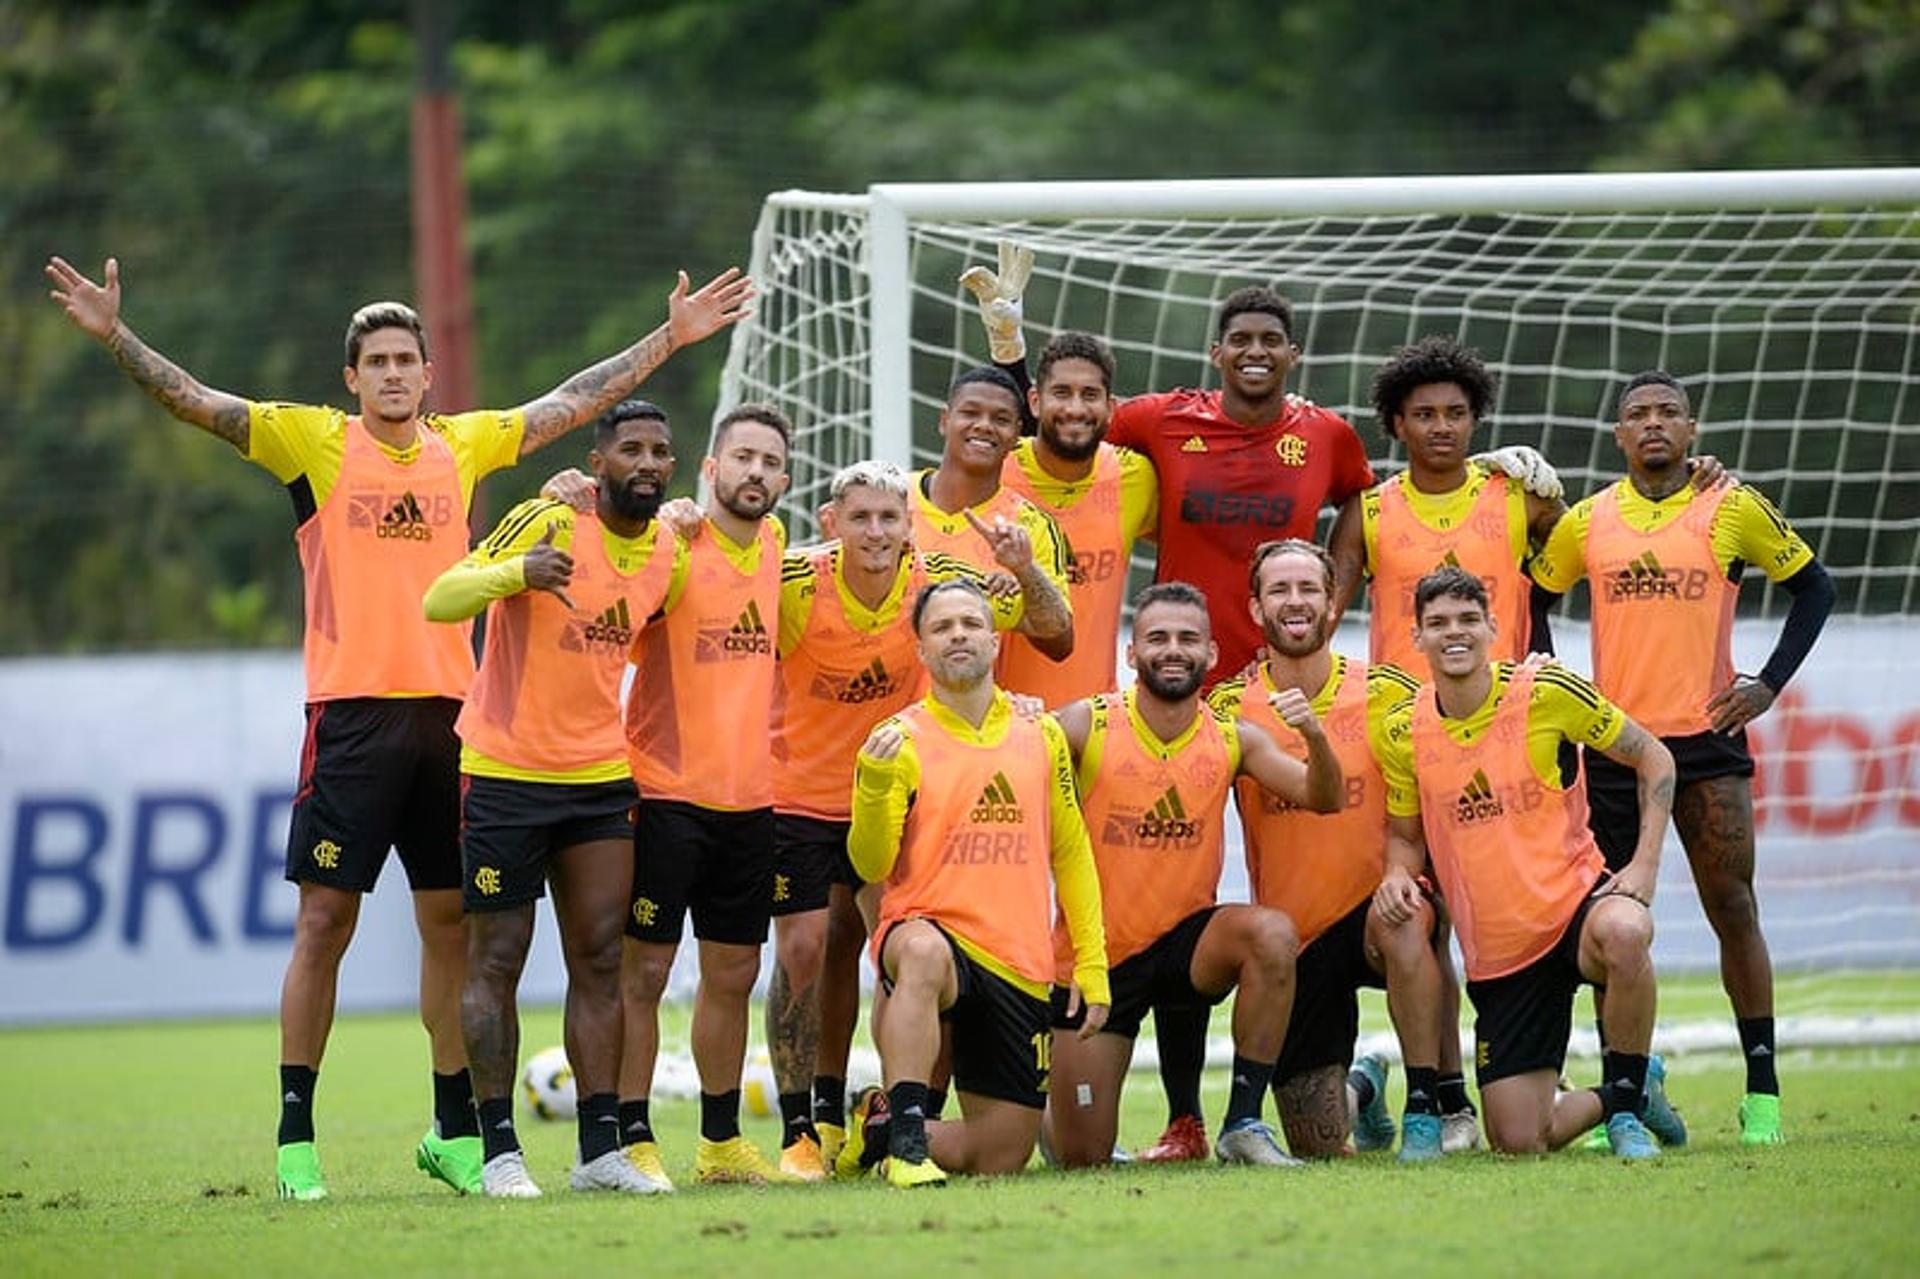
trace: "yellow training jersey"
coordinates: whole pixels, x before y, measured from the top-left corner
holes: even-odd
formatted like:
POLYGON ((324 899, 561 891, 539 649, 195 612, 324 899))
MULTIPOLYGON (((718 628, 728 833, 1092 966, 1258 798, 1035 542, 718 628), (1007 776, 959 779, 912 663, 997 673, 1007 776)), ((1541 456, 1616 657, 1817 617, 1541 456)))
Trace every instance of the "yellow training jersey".
MULTIPOLYGON (((299 520, 303 522, 331 495, 345 457, 349 416, 338 408, 278 402, 251 402, 247 458, 270 472, 291 491, 299 520)), ((464 502, 469 505, 477 480, 517 462, 524 433, 524 417, 517 409, 476 411, 449 415, 424 415, 420 426, 438 436, 452 452, 464 502)), ((375 439, 374 443, 397 465, 409 466, 420 456, 420 440, 407 449, 393 449, 375 439)))

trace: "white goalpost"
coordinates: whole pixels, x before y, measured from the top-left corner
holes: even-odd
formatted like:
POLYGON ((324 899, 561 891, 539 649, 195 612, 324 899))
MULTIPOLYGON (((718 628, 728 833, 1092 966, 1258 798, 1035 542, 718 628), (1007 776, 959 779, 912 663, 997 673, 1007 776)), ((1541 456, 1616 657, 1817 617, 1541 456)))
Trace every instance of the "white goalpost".
MULTIPOLYGON (((1349 418, 1384 475, 1401 464, 1366 407, 1370 376, 1392 349, 1429 332, 1452 333, 1480 350, 1500 376, 1499 398, 1476 444, 1532 444, 1560 468, 1571 500, 1622 474, 1610 429, 1612 397, 1635 371, 1664 367, 1690 388, 1702 426, 1700 446, 1771 497, 1826 562, 1840 594, 1834 617, 1806 669, 1757 728, 1761 908, 1776 962, 1785 1042, 1843 1039, 1920 1038, 1920 643, 1911 634, 1920 599, 1920 167, 1781 171, 1281 180, 876 185, 861 195, 784 191, 767 197, 754 238, 755 316, 733 333, 720 404, 770 400, 797 423, 788 522, 805 537, 834 469, 866 456, 928 466, 938 454, 934 423, 949 380, 988 358, 973 301, 955 282, 966 265, 993 262, 998 239, 1020 239, 1037 255, 1025 305, 1030 346, 1069 327, 1102 335, 1116 350, 1121 394, 1218 383, 1205 358, 1219 301, 1243 284, 1271 285, 1295 303, 1304 355, 1292 388, 1349 418)), ((1717 954, 1676 843, 1663 870, 1657 954, 1666 968, 1712 972, 1717 954)), ((1787 600, 1755 570, 1743 594, 1735 658, 1755 670, 1773 643, 1787 600)), ((1565 661, 1586 669, 1583 597, 1554 629, 1565 661)), ((1698 1010, 1702 1025, 1729 1021, 1722 1003, 1698 1010)))

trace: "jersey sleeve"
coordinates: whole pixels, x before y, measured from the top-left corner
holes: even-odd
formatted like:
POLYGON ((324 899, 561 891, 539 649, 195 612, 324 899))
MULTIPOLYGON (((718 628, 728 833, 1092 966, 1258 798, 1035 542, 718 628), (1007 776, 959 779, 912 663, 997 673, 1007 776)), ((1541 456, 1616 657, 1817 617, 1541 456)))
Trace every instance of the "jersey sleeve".
POLYGON ((1398 665, 1383 662, 1370 665, 1366 671, 1366 682, 1369 719, 1370 724, 1376 715, 1383 716, 1409 701, 1419 692, 1420 682, 1398 665))
POLYGON ((810 554, 789 552, 782 558, 780 597, 778 609, 778 655, 784 659, 799 646, 818 588, 816 572, 810 554))
POLYGON ((1123 535, 1129 541, 1152 536, 1157 527, 1159 498, 1157 472, 1151 460, 1143 453, 1130 448, 1116 450, 1120 468, 1120 492, 1123 535))
POLYGON ((430 588, 423 602, 428 620, 444 622, 461 620, 478 614, 490 602, 525 590, 524 555, 553 529, 553 544, 564 551, 571 548, 575 524, 574 511, 569 505, 535 497, 514 507, 493 531, 457 564, 445 571, 430 588))
POLYGON ((1240 716, 1248 681, 1244 675, 1236 675, 1220 682, 1204 695, 1208 705, 1215 714, 1229 720, 1235 720, 1240 716))
POLYGON ((1407 698, 1391 708, 1377 712, 1370 704, 1368 716, 1368 743, 1380 768, 1385 786, 1387 812, 1392 817, 1417 817, 1421 811, 1418 785, 1413 762, 1412 741, 1413 699, 1407 698))
MULTIPOLYGON (((922 560, 929 582, 965 580, 984 590, 987 576, 976 567, 944 552, 924 552, 922 560)), ((996 631, 1009 631, 1017 627, 1025 613, 1023 593, 1015 591, 1005 595, 988 595, 996 631)), ((910 610, 914 601, 906 601, 905 606, 910 610)))
MULTIPOLYGON (((878 882, 890 874, 899 853, 908 809, 919 784, 920 766, 912 738, 909 734, 892 760, 876 760, 863 747, 856 760, 848 848, 849 861, 865 882, 878 882)), ((885 721, 900 726, 898 719, 885 721)))
POLYGON ((1529 710, 1530 722, 1552 726, 1568 741, 1605 751, 1617 741, 1627 721, 1623 712, 1604 697, 1590 680, 1564 667, 1550 664, 1535 673, 1532 700, 1529 710))
POLYGON ((453 452, 463 485, 469 492, 478 481, 495 471, 513 466, 518 460, 524 433, 524 415, 520 409, 508 410, 485 410, 434 417, 433 422, 453 452))
POLYGON ((1532 578, 1543 590, 1564 595, 1586 575, 1585 545, 1590 524, 1594 499, 1590 497, 1581 500, 1560 517, 1552 529, 1545 546, 1532 557, 1529 566, 1532 578))
POLYGON ((1742 486, 1728 494, 1716 517, 1717 524, 1729 524, 1735 553, 1739 559, 1762 570, 1770 580, 1782 583, 1815 559, 1810 547, 1787 522, 1773 503, 1757 490, 1742 486))
MULTIPOLYGON (((343 435, 346 416, 334 408, 279 402, 249 402, 249 437, 246 457, 287 485, 304 475, 310 475, 328 457, 328 441, 343 435)), ((336 458, 344 454, 337 443, 332 449, 336 458)))
POLYGON ((1049 787, 1052 868, 1060 910, 1064 918, 1075 955, 1073 977, 1087 1003, 1111 1004, 1099 882, 1089 835, 1078 799, 1073 758, 1064 732, 1051 715, 1039 720, 1049 753, 1051 781, 1049 787))
POLYGON ((1159 396, 1143 395, 1120 401, 1111 414, 1106 442, 1151 457, 1152 429, 1159 416, 1159 396))

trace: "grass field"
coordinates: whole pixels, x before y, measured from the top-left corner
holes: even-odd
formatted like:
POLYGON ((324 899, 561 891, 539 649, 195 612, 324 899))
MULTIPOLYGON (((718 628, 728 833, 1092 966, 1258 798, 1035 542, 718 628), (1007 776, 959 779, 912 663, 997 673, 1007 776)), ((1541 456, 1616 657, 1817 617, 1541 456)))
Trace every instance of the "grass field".
MULTIPOLYGON (((565 1190, 573 1127, 521 1117, 531 1168, 551 1193, 535 1204, 460 1200, 413 1170, 410 1150, 430 1113, 423 1037, 409 1017, 344 1017, 337 1028, 316 1104, 332 1199, 319 1205, 282 1204, 271 1196, 274 1030, 268 1021, 0 1030, 0 1274, 599 1272, 820 1274, 869 1272, 1095 1274, 1148 1272, 1582 1274, 1684 1273, 1906 1275, 1920 1271, 1920 1053, 1908 1047, 1784 1053, 1790 1145, 1754 1153, 1737 1146, 1732 1115, 1742 1081, 1733 1055, 1697 1053, 1674 1063, 1669 1089, 1695 1129, 1693 1146, 1646 1167, 1571 1151, 1536 1161, 1473 1155, 1410 1170, 1373 1156, 1298 1171, 1128 1168, 1071 1176, 1045 1172, 907 1196, 875 1184, 686 1191, 662 1201, 575 1196, 565 1190)), ((1163 1119, 1156 1080, 1139 1074, 1130 1083, 1122 1135, 1129 1146, 1150 1141, 1163 1119)), ((655 1111, 673 1172, 685 1176, 692 1154, 696 1105, 661 1101, 655 1111)), ((557 1011, 529 1011, 526 1050, 559 1040, 557 1011)), ((1711 987, 1674 991, 1667 1005, 1712 1007, 1711 987)), ((778 1140, 774 1120, 748 1119, 748 1134, 770 1149, 778 1140)), ((1207 1104, 1217 1117, 1226 1081, 1210 1077, 1207 1104)))

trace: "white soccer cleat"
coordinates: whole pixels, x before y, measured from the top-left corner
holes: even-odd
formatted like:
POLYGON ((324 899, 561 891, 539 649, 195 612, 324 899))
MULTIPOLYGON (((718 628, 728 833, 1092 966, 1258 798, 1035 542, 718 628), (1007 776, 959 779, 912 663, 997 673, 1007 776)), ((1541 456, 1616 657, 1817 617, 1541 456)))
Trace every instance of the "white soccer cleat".
POLYGON ((1461 1110, 1442 1116, 1442 1151, 1448 1155, 1468 1152, 1479 1148, 1482 1139, 1477 1114, 1471 1110, 1461 1110))
POLYGON ((672 1192, 671 1184, 663 1185, 645 1174, 628 1159, 624 1149, 615 1149, 599 1156, 590 1162, 576 1165, 571 1172, 570 1185, 573 1190, 582 1192, 609 1191, 647 1195, 672 1192))
POLYGON ((1282 1149, 1272 1128, 1256 1118, 1239 1121, 1221 1132, 1215 1144, 1216 1154, 1221 1163, 1278 1167, 1301 1167, 1304 1163, 1282 1149))
POLYGON ((541 1197, 542 1192, 529 1175, 522 1151, 514 1150, 498 1155, 484 1163, 481 1170, 482 1191, 487 1197, 528 1199, 541 1197))

